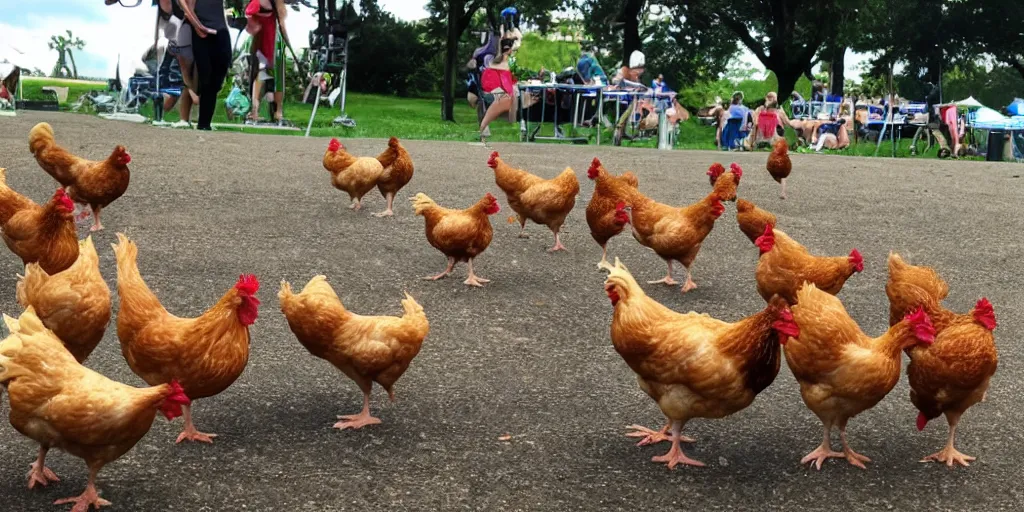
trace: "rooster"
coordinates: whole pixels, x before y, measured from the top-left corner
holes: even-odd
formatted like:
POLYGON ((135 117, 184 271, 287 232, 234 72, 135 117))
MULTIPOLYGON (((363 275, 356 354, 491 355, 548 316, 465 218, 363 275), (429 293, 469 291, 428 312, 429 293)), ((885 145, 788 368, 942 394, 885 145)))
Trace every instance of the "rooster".
POLYGON ((522 170, 511 167, 501 160, 497 152, 492 152, 488 164, 494 171, 496 183, 506 194, 510 208, 516 212, 521 227, 520 238, 526 238, 525 225, 528 219, 536 223, 546 225, 555 235, 555 244, 548 252, 553 252, 566 249, 560 240, 559 232, 567 216, 574 206, 579 190, 579 183, 572 169, 567 167, 558 177, 546 180, 522 170))
MULTIPOLYGON (((52 127, 48 123, 40 122, 32 128, 29 135, 30 150, 41 167, 64 187, 72 200, 76 203, 87 205, 91 210, 94 220, 91 232, 104 229, 100 220, 101 210, 122 196, 128 188, 130 177, 128 166, 132 159, 125 146, 117 145, 107 159, 102 161, 90 161, 75 156, 62 147, 56 144, 52 127)), ((88 217, 88 212, 83 212, 83 218, 88 217)))
POLYGON ((32 307, 45 326, 61 340, 79 363, 83 363, 102 339, 111 316, 111 300, 110 291, 100 272, 98 255, 90 236, 80 242, 79 256, 75 263, 64 271, 50 275, 36 263, 26 264, 24 277, 20 277, 16 289, 17 301, 25 308, 32 307))
POLYGON ((384 172, 384 167, 377 158, 367 157, 357 157, 349 154, 344 146, 336 138, 332 138, 323 157, 323 166, 332 175, 332 183, 334 187, 347 193, 352 201, 350 209, 358 210, 362 208, 361 199, 371 190, 377 186, 384 172))
MULTIPOLYGON (((122 234, 118 234, 118 243, 113 245, 116 255, 120 307, 117 319, 117 331, 123 354, 133 372, 152 386, 177 380, 192 399, 211 397, 225 390, 240 376, 248 362, 250 338, 249 327, 256 321, 260 302, 255 296, 260 284, 254 275, 245 275, 213 306, 198 318, 180 318, 168 312, 142 279, 137 266, 137 245, 122 234)), ((192 423, 191 406, 185 406, 185 427, 177 439, 178 443, 186 440, 211 443, 215 435, 199 432, 192 423)))
POLYGON ((844 457, 850 464, 866 470, 864 463, 872 460, 850 448, 846 435, 846 427, 849 419, 873 407, 890 392, 899 380, 902 350, 916 346, 929 346, 935 339, 935 329, 928 315, 922 309, 910 314, 878 338, 869 338, 849 316, 839 299, 810 283, 798 290, 798 303, 792 307, 792 320, 796 327, 783 339, 786 361, 799 383, 804 403, 817 415, 824 425, 824 439, 821 445, 802 459, 801 464, 812 463, 819 469, 827 458, 844 457), (830 433, 833 427, 839 428, 843 453, 831 451, 830 433))
POLYGON ((780 197, 786 200, 786 180, 790 174, 792 169, 792 164, 788 152, 788 142, 784 139, 780 139, 775 142, 773 149, 767 160, 766 167, 773 179, 781 185, 781 192, 780 197))
POLYGON ((89 470, 88 484, 80 496, 55 501, 56 505, 73 504, 72 512, 86 512, 89 508, 110 505, 109 501, 100 498, 96 485, 97 475, 103 467, 124 455, 149 431, 158 410, 169 420, 181 415, 183 406, 187 407, 190 401, 176 381, 142 389, 115 382, 81 365, 35 314, 31 306, 16 320, 4 315, 4 320, 12 334, 0 343, 0 384, 7 389, 10 401, 10 423, 22 434, 39 443, 39 453, 28 476, 28 488, 60 480, 45 464, 46 453, 53 447, 85 460, 89 470))
POLYGON ((766 309, 733 324, 692 312, 680 315, 647 296, 624 265, 617 259, 613 268, 609 266, 605 289, 614 309, 611 331, 611 339, 615 349, 637 375, 640 388, 656 401, 670 423, 660 433, 637 426, 630 437, 643 437, 642 445, 664 440, 670 427, 672 447, 667 454, 651 459, 656 462, 665 462, 670 469, 679 464, 699 466, 703 464, 686 456, 680 448, 681 430, 689 420, 696 418, 722 418, 748 407, 759 393, 772 384, 780 369, 781 353, 777 332, 778 323, 786 305, 780 297, 772 299, 766 309))
POLYGON ((668 272, 665 278, 648 283, 672 285, 679 284, 672 276, 672 263, 677 260, 686 268, 687 274, 686 282, 681 287, 682 294, 697 288, 692 278, 691 266, 699 251, 702 243, 713 227, 716 219, 725 211, 719 191, 714 191, 697 203, 682 208, 678 208, 655 202, 634 189, 628 202, 632 206, 626 209, 630 215, 629 219, 634 237, 640 244, 650 248, 668 264, 668 272))
POLYGON ((474 205, 465 210, 456 210, 443 208, 423 193, 419 193, 412 200, 415 214, 425 217, 427 242, 447 256, 448 261, 446 269, 442 273, 424 279, 435 280, 443 278, 450 274, 457 262, 466 261, 468 265, 468 276, 464 284, 479 287, 490 281, 476 276, 473 269, 473 259, 486 250, 492 240, 493 229, 488 217, 500 212, 500 206, 494 196, 489 193, 474 205))
POLYGON ((760 251, 760 257, 756 272, 757 288, 762 297, 766 300, 777 294, 792 304, 797 303, 797 291, 806 281, 815 285, 821 290, 834 295, 839 293, 845 283, 853 274, 863 271, 863 258, 855 248, 847 257, 822 257, 810 255, 807 249, 781 231, 769 224, 765 226, 762 236, 754 240, 760 251))
POLYGON ((10 250, 22 259, 23 264, 38 263, 42 269, 53 275, 67 269, 78 259, 79 246, 73 216, 74 203, 60 187, 52 197, 49 202, 41 206, 10 188, 6 185, 6 169, 0 168, 0 229, 4 241, 10 250))
POLYGON ((611 238, 619 234, 629 222, 629 217, 625 210, 628 188, 636 189, 638 184, 636 176, 631 172, 626 172, 619 176, 614 176, 608 173, 599 160, 595 156, 588 171, 588 178, 595 182, 594 193, 586 209, 586 219, 593 238, 602 248, 602 257, 597 267, 604 268, 607 264, 607 244, 611 238))
POLYGON ((775 215, 760 208, 748 201, 743 199, 738 199, 736 204, 737 210, 737 221, 741 231, 747 236, 750 241, 756 243, 756 240, 764 234, 767 226, 777 226, 777 219, 775 215))
POLYGON ((377 157, 383 168, 383 172, 377 182, 377 188, 387 201, 387 207, 385 211, 373 214, 374 217, 393 216, 393 203, 395 196, 412 178, 414 171, 413 160, 396 137, 391 137, 386 150, 377 157))
POLYGON ((364 395, 363 410, 357 415, 338 416, 342 420, 333 426, 341 430, 380 423, 380 419, 371 416, 369 406, 373 382, 385 389, 393 402, 394 398, 393 387, 417 354, 429 330, 429 324, 421 306, 407 293, 402 303, 405 313, 404 317, 376 316, 361 316, 347 310, 323 275, 313 278, 299 294, 293 293, 289 283, 283 281, 278 297, 289 326, 302 345, 312 354, 328 361, 357 383, 364 395))
POLYGON ((993 305, 985 298, 980 299, 969 314, 963 315, 954 313, 942 307, 939 302, 948 295, 948 286, 932 268, 909 265, 896 253, 889 256, 889 277, 886 289, 890 302, 891 315, 913 308, 922 307, 934 321, 936 332, 935 342, 928 346, 916 346, 907 351, 911 361, 907 368, 911 401, 918 410, 917 428, 922 431, 929 421, 941 415, 945 415, 949 428, 948 442, 942 450, 926 457, 922 460, 944 463, 951 467, 957 464, 966 466, 977 458, 959 452, 954 445, 956 428, 962 415, 977 402, 984 400, 992 377, 998 367, 998 356, 993 333, 997 325, 993 305))

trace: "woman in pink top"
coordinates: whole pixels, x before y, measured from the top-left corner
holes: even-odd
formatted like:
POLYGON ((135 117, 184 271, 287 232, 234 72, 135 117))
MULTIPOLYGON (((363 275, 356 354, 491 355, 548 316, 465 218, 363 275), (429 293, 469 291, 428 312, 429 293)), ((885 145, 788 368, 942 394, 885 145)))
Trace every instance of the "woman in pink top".
POLYGON ((492 94, 494 100, 488 108, 480 124, 481 142, 486 144, 486 139, 490 135, 489 124, 503 114, 508 113, 511 121, 515 121, 515 111, 514 107, 517 94, 516 80, 510 69, 509 58, 513 50, 513 40, 503 39, 499 55, 494 58, 488 68, 481 75, 481 87, 484 93, 492 94))
POLYGON ((246 16, 248 20, 246 31, 253 36, 252 44, 256 45, 256 55, 259 65, 259 70, 257 78, 252 85, 252 108, 249 114, 249 119, 256 121, 259 116, 259 106, 262 99, 264 82, 270 82, 274 90, 275 111, 274 116, 275 121, 281 121, 282 117, 283 91, 277 91, 274 82, 275 78, 272 74, 274 69, 276 36, 278 23, 283 21, 287 11, 280 0, 251 0, 246 9, 246 16))

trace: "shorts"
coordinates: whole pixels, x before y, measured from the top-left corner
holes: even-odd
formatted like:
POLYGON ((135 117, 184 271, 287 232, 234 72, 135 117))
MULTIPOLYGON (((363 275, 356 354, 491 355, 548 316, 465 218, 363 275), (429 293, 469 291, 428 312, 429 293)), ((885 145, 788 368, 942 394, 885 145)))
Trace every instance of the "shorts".
POLYGON ((174 56, 184 58, 189 61, 194 60, 192 45, 192 32, 191 25, 187 22, 172 16, 165 27, 165 36, 168 40, 168 52, 174 56))

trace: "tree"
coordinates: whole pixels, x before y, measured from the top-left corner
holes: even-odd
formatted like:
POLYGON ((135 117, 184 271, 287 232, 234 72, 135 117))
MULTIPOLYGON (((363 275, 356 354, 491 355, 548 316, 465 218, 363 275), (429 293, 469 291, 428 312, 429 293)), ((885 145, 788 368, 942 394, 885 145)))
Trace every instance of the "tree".
POLYGON ((953 28, 960 33, 961 39, 979 45, 981 51, 990 55, 996 60, 1014 69, 1024 78, 1024 31, 1021 27, 1021 23, 1024 18, 1024 4, 1018 0, 947 0, 949 17, 957 20, 958 24, 953 28))
POLYGON ((49 49, 58 51, 58 58, 51 73, 51 77, 68 77, 78 79, 77 69, 72 50, 75 49, 82 50, 86 43, 79 38, 73 36, 71 31, 67 29, 66 36, 58 35, 52 36, 48 44, 49 49), (70 67, 67 65, 70 60, 70 67))
POLYGON ((685 8, 689 19, 698 20, 706 25, 719 24, 729 30, 766 68, 777 76, 779 97, 784 98, 789 96, 800 76, 808 72, 816 55, 831 35, 839 29, 840 12, 856 13, 856 9, 868 0, 674 0, 681 7, 685 8))

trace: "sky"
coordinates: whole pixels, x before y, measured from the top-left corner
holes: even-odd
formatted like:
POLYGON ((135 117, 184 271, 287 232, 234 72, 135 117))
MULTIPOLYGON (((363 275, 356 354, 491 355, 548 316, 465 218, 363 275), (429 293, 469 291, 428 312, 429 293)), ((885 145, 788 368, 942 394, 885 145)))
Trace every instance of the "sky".
MULTIPOLYGON (((51 35, 60 34, 69 29, 86 43, 83 50, 74 54, 80 77, 113 78, 119 57, 122 78, 130 77, 141 63, 141 54, 153 43, 156 9, 150 0, 144 0, 139 7, 127 8, 119 5, 107 6, 100 0, 0 0, 0 62, 5 58, 23 67, 38 68, 49 74, 56 60, 56 53, 48 48, 47 44, 51 35)), ((427 17, 425 0, 378 0, 381 6, 400 19, 411 21, 427 17)), ((299 12, 291 12, 287 21, 293 44, 298 48, 306 45, 308 31, 317 26, 311 10, 304 9, 299 12)), ((848 52, 846 59, 847 75, 855 79, 858 67, 868 56, 848 52)), ((739 60, 760 70, 764 69, 751 53, 744 51, 739 60)), ((134 0, 121 0, 130 5, 134 0)))

